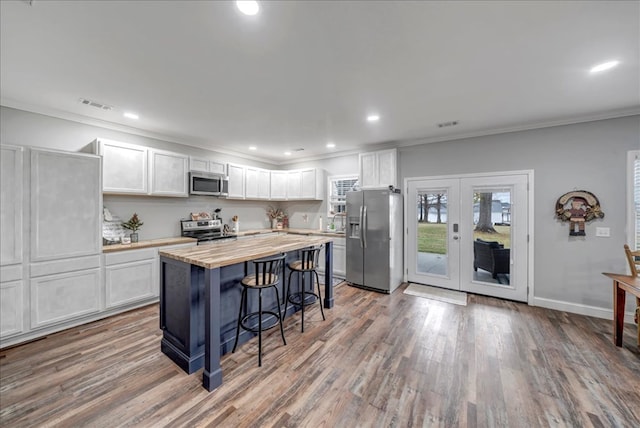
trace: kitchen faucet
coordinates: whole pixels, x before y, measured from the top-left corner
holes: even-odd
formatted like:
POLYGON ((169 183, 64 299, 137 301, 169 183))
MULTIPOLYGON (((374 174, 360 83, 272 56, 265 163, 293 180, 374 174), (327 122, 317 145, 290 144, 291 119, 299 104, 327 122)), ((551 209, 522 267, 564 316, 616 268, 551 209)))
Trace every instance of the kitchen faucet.
POLYGON ((332 217, 331 224, 335 229, 335 218, 339 216, 340 218, 341 216, 341 228, 338 230, 343 231, 345 230, 345 217, 346 217, 345 213, 339 213, 341 212, 337 213, 332 217))

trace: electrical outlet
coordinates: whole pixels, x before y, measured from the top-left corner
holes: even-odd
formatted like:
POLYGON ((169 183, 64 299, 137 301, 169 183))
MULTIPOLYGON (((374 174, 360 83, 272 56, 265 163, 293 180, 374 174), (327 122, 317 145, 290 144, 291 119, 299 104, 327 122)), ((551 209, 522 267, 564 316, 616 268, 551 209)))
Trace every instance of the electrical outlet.
POLYGON ((608 227, 596 227, 596 237, 610 237, 610 228, 608 227))

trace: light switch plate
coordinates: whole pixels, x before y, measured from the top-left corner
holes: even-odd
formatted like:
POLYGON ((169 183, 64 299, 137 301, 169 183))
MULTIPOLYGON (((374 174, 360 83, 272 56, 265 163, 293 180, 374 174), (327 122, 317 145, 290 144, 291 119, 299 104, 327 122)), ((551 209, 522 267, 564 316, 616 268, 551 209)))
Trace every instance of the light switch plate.
POLYGON ((608 227, 596 227, 596 236, 599 237, 610 237, 610 228, 608 227))

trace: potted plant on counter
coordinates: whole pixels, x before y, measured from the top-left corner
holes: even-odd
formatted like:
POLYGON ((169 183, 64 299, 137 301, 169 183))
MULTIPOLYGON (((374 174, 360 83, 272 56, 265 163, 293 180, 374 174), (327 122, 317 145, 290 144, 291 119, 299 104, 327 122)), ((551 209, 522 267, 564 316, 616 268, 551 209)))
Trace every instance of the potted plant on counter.
POLYGON ((130 238, 132 243, 138 242, 138 235, 137 230, 139 230, 144 223, 140 221, 140 220, 136 212, 133 215, 127 222, 123 222, 122 225, 125 229, 131 230, 130 238))

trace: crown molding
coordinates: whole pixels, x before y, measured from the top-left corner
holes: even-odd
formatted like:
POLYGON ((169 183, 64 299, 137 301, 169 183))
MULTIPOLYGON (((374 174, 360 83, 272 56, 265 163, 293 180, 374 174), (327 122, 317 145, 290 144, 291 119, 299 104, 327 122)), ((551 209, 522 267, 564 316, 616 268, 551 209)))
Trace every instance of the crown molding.
POLYGON ((214 146, 206 147, 209 143, 188 137, 179 137, 158 133, 64 111, 30 104, 10 99, 0 98, 0 105, 7 107, 84 124, 132 134, 199 149, 278 166, 283 166, 305 162, 322 160, 391 148, 397 148, 464 139, 561 126, 631 116, 640 115, 640 106, 566 118, 556 120, 535 122, 521 125, 433 137, 419 138, 404 140, 390 141, 361 145, 353 149, 278 161, 261 157, 249 155, 213 145, 214 146))

